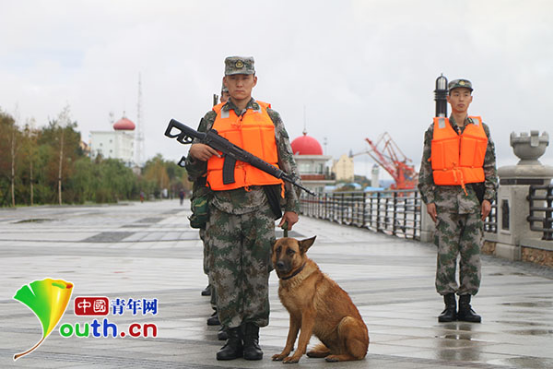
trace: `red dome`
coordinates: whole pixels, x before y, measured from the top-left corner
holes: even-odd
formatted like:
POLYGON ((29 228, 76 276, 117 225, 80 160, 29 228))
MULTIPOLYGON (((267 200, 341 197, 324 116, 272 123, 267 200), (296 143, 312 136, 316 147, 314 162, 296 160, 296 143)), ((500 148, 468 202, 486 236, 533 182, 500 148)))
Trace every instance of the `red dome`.
POLYGON ((320 144, 315 138, 308 136, 306 132, 304 132, 304 135, 295 139, 291 144, 293 154, 298 155, 323 155, 323 151, 320 144))
POLYGON ((115 131, 116 130, 135 130, 136 127, 134 123, 130 120, 125 117, 123 117, 115 123, 113 127, 115 131))

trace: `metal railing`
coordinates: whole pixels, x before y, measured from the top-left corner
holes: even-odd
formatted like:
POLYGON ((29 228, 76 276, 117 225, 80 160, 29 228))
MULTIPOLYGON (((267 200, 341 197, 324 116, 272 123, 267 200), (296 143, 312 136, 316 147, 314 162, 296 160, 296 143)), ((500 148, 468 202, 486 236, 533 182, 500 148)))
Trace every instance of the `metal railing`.
POLYGON ((497 199, 496 196, 491 205, 491 211, 483 223, 484 228, 484 232, 493 233, 497 233, 498 228, 497 223, 498 225, 498 212, 497 199))
POLYGON ((529 188, 529 194, 527 198, 529 205, 529 215, 527 218, 531 230, 541 232, 543 232, 542 240, 553 240, 552 215, 552 206, 553 194, 552 196, 553 184, 548 185, 531 185, 529 188))
POLYGON ((300 203, 300 214, 334 222, 341 224, 350 225, 404 238, 420 240, 421 230, 421 198, 418 190, 403 190, 398 191, 354 192, 344 192, 320 194, 316 197, 302 197, 300 203))

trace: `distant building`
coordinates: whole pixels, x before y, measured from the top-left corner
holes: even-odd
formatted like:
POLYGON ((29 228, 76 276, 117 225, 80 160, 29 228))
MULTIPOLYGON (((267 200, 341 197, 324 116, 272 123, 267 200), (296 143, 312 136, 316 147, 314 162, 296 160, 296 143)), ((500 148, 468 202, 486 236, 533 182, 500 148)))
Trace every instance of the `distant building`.
POLYGON ((332 168, 332 173, 334 174, 337 181, 350 182, 354 182, 354 163, 353 158, 345 154, 343 154, 338 160, 334 161, 332 168))
POLYGON ((130 120, 125 117, 123 117, 113 125, 114 131, 91 131, 90 154, 91 158, 94 159, 99 155, 105 158, 121 159, 128 167, 132 167, 134 164, 134 160, 135 124, 130 120))
POLYGON ((335 181, 333 177, 329 172, 329 168, 327 164, 333 157, 324 155, 320 144, 315 138, 308 136, 305 130, 302 136, 297 138, 291 142, 291 145, 303 185, 314 192, 324 192, 325 186, 335 185, 335 181))
POLYGON ((372 174, 371 181, 371 186, 374 187, 379 187, 379 166, 376 164, 374 164, 371 173, 372 174))
POLYGON ((89 156, 90 158, 90 147, 86 142, 82 141, 81 141, 79 145, 82 151, 85 156, 89 156))

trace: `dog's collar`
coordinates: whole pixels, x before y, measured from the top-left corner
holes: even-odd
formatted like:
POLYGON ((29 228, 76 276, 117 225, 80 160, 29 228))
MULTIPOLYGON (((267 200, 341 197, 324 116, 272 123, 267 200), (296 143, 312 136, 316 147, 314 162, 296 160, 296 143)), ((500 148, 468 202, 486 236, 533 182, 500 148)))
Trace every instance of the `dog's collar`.
POLYGON ((292 274, 286 277, 282 277, 281 280, 287 280, 292 278, 299 274, 302 271, 306 265, 306 263, 303 264, 303 265, 292 274))

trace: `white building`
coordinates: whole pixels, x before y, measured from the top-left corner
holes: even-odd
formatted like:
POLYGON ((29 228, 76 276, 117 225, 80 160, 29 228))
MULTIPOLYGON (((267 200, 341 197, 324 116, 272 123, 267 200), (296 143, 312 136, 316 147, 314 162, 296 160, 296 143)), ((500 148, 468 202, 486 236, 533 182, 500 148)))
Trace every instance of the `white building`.
POLYGON ((125 117, 123 117, 113 125, 114 131, 91 131, 90 138, 91 139, 90 146, 91 158, 94 159, 100 155, 104 158, 121 159, 127 166, 132 167, 134 163, 135 124, 125 117))

